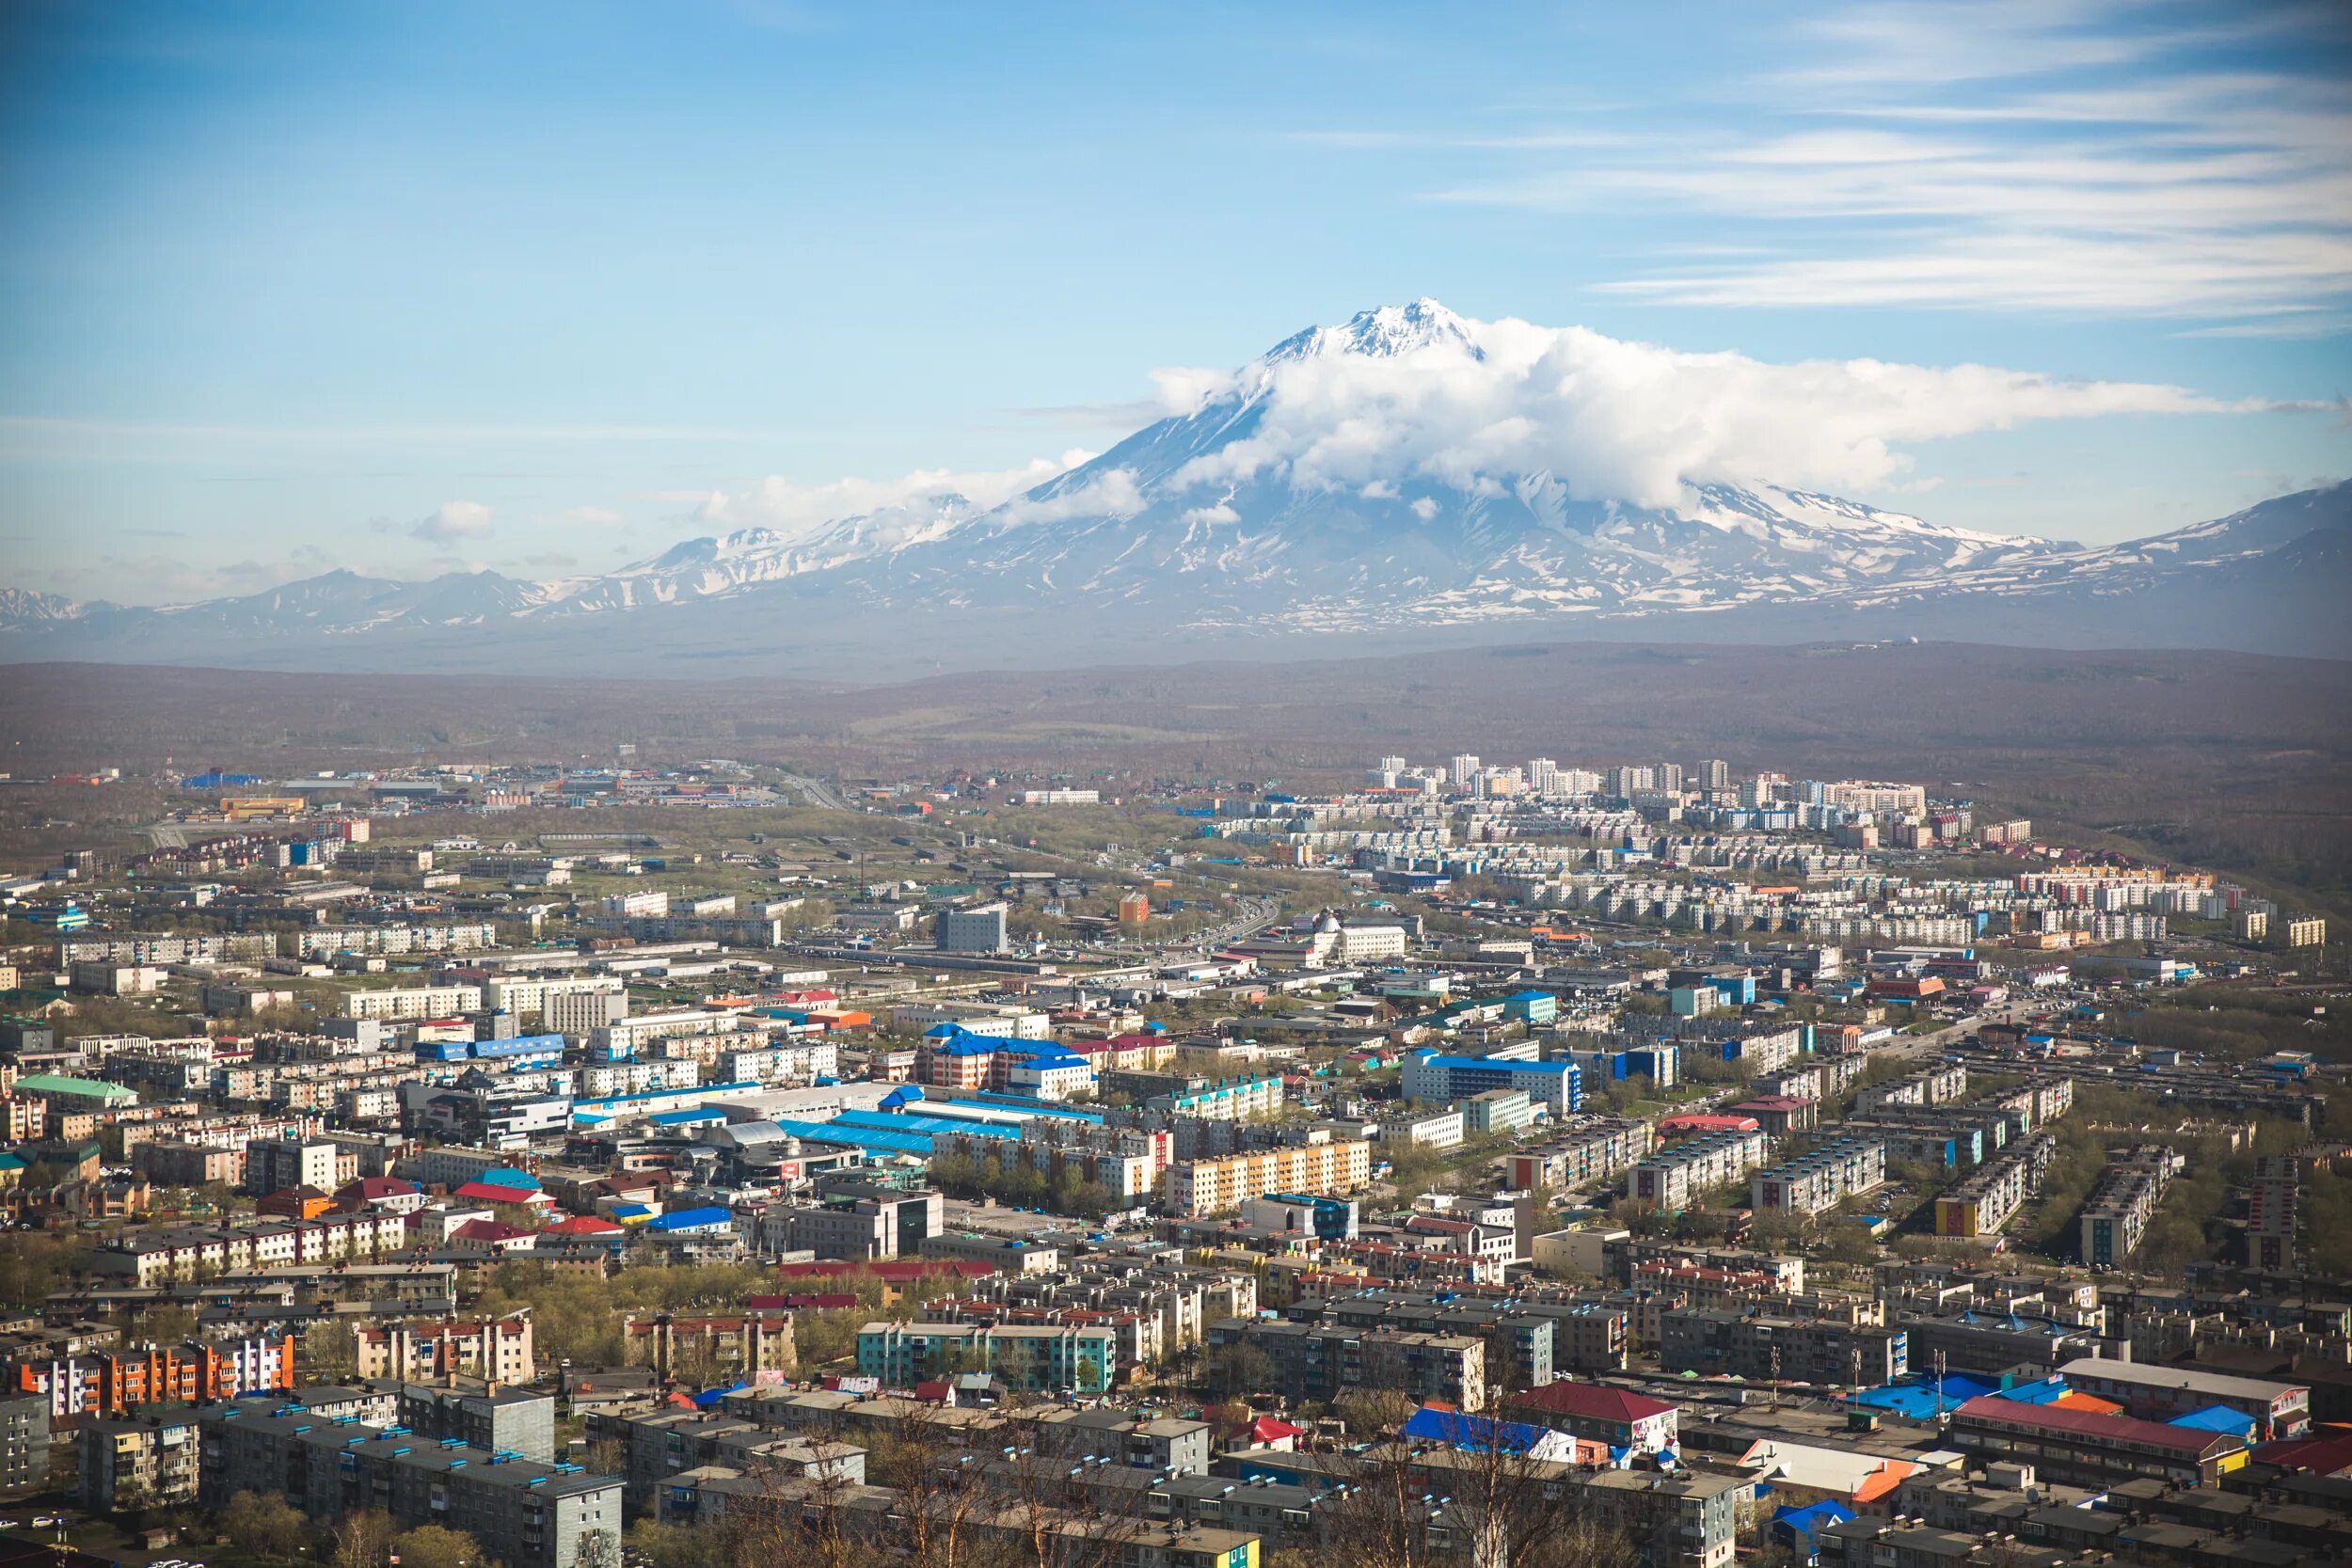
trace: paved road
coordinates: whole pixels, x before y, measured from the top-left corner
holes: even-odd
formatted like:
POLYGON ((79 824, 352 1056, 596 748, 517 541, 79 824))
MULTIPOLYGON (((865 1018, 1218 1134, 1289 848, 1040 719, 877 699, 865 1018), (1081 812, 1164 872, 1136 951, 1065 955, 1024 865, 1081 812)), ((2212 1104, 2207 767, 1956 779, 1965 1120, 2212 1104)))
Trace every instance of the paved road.
POLYGON ((798 790, 814 805, 825 809, 848 811, 855 808, 831 785, 820 780, 787 773, 781 776, 781 782, 786 787, 798 790))

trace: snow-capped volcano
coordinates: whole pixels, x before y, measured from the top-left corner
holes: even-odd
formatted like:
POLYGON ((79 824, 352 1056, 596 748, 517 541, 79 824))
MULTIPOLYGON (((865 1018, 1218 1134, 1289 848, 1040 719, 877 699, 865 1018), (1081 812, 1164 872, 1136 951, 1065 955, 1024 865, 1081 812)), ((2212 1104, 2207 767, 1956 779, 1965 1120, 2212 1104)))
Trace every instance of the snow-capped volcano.
POLYGON ((928 481, 812 528, 749 523, 787 509, 718 497, 701 514, 723 528, 609 574, 540 583, 476 572, 409 584, 337 572, 258 594, 156 610, 87 606, 21 593, 0 596, 0 652, 8 657, 296 661, 327 643, 348 664, 372 639, 413 653, 460 626, 472 641, 565 647, 568 658, 644 660, 643 640, 712 640, 723 655, 755 655, 788 628, 798 649, 853 667, 922 633, 1049 626, 1071 653, 1317 634, 1708 635, 1793 641, 1873 627, 2050 641, 2336 650, 2350 490, 2340 484, 2123 546, 2096 547, 1955 528, 1838 497, 1840 483, 1878 483, 1899 470, 1899 444, 2014 419, 2198 405, 2178 388, 2066 384, 1974 366, 1940 372, 1865 361, 1775 366, 1726 355, 1692 355, 1516 321, 1474 322, 1425 298, 1296 333, 1229 373, 1187 376, 1184 404, 1104 451, 993 505, 928 481))

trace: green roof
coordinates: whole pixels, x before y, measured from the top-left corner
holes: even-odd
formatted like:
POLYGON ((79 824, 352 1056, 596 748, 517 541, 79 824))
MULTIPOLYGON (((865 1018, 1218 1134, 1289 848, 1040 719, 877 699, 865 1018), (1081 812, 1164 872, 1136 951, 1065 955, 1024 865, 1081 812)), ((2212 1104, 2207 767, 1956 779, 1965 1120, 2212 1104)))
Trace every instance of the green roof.
POLYGON ((136 1100, 135 1093, 117 1084, 52 1074, 37 1074, 18 1079, 16 1085, 17 1090, 37 1094, 49 1093, 78 1096, 122 1097, 136 1100))

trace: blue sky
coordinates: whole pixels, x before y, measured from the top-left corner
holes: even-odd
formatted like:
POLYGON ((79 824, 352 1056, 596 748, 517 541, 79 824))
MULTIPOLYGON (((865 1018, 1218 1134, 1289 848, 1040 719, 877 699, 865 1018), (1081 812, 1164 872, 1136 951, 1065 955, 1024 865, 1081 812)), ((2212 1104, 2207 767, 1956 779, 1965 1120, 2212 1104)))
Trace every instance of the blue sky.
POLYGON ((560 5, 190 4, 8 7, 0 26, 0 582, 133 602, 251 590, 338 564, 404 576, 473 565, 540 577, 609 568, 754 509, 790 526, 878 496, 913 470, 996 475, 1106 446, 1146 417, 1155 368, 1233 366, 1301 326, 1428 294, 1461 311, 1758 359, 1983 363, 2070 380, 2166 384, 2233 410, 2010 420, 1995 407, 1964 434, 1901 443, 1908 464, 1865 497, 1963 526, 2097 540, 2152 532, 2352 471, 2352 433, 2330 403, 2352 389, 2352 26, 2336 6, 2110 4, 1646 7, 560 5))

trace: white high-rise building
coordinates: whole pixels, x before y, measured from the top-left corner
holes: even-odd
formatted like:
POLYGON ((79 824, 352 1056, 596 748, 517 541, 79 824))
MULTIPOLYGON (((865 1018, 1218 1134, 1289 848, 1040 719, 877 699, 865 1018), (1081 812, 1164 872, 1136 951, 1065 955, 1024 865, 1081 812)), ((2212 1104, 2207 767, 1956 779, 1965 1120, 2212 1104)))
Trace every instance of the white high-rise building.
POLYGON ((1467 787, 1477 775, 1481 767, 1481 759, 1475 754, 1457 754, 1452 759, 1451 768, 1452 781, 1456 787, 1467 787))
POLYGON ((1553 759, 1538 757, 1528 762, 1526 771, 1529 789, 1538 795, 1550 795, 1558 792, 1557 777, 1559 771, 1553 759))

